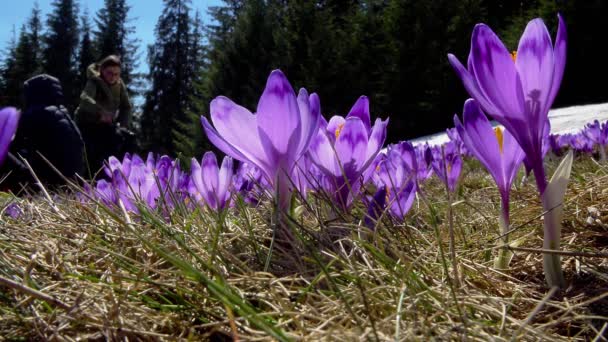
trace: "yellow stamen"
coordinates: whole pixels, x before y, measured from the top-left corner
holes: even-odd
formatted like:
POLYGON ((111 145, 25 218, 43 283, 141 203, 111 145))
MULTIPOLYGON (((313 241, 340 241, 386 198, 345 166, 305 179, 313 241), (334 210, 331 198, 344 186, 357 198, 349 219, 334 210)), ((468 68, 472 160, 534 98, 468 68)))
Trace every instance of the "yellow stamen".
POLYGON ((377 171, 375 172, 379 172, 381 168, 379 164, 377 165, 375 170, 377 171))
POLYGON ((514 63, 516 61, 517 57, 517 51, 515 50, 514 49, 511 53, 511 57, 514 63))
POLYGON ((498 142, 499 148, 499 150, 502 155, 503 152, 503 133, 501 128, 499 127, 495 127, 494 130, 498 142))
POLYGON ((344 124, 345 123, 340 123, 342 124, 339 124, 335 131, 335 135, 336 139, 339 138, 342 128, 343 130, 344 124))
POLYGON ((386 204, 388 204, 390 199, 391 189, 389 186, 386 186, 386 191, 385 200, 386 204))

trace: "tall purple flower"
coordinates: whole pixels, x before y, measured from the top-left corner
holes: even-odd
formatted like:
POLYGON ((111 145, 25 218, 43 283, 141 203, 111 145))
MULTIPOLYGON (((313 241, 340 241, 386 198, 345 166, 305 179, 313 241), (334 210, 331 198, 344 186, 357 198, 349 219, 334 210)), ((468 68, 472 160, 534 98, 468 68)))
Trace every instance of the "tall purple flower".
MULTIPOLYGON (((548 133, 545 128, 549 110, 560 87, 566 60, 566 30, 562 17, 558 15, 559 26, 554 46, 548 31, 541 19, 535 19, 529 22, 522 36, 516 53, 511 54, 492 30, 484 24, 479 24, 474 28, 467 68, 462 65, 454 55, 448 55, 449 60, 469 94, 478 102, 484 110, 510 131, 526 154, 526 161, 534 173, 538 189, 543 200, 543 206, 547 214, 544 221, 544 248, 559 249, 560 222, 553 217, 548 217, 558 212, 547 207, 553 199, 548 199, 544 195, 548 185, 543 164, 543 145, 548 133)), ((565 286, 558 255, 544 254, 544 268, 547 281, 550 286, 565 286)))
POLYGON ((454 192, 462 169, 462 160, 457 147, 453 141, 450 141, 442 146, 435 146, 431 149, 433 157, 432 166, 435 173, 442 182, 446 184, 450 192, 454 192))
POLYGON ((308 149, 309 144, 316 133, 320 115, 315 94, 310 95, 302 88, 297 96, 284 74, 279 70, 274 70, 269 77, 264 91, 258 103, 257 110, 255 114, 225 97, 221 96, 214 99, 210 105, 210 114, 213 127, 205 117, 201 117, 203 127, 210 141, 220 150, 235 159, 253 164, 263 172, 276 191, 280 208, 286 211, 290 202, 291 181, 295 164, 308 149))
POLYGON ((8 107, 0 110, 0 164, 1 166, 9 150, 9 146, 14 136, 19 122, 20 114, 16 109, 11 107, 8 107))
MULTIPOLYGON (((525 156, 523 151, 509 132, 498 127, 493 128, 475 100, 470 99, 465 102, 463 113, 463 123, 461 123, 457 116, 454 116, 454 123, 465 146, 485 167, 496 182, 501 198, 501 209, 500 224, 502 228, 502 235, 507 233, 509 228, 509 199, 510 189, 525 156)), ((507 268, 508 260, 502 249, 496 264, 496 268, 507 268)), ((506 235, 503 242, 508 242, 506 235)))
POLYGON ((195 158, 192 158, 191 165, 191 174, 192 180, 197 190, 201 195, 206 204, 213 210, 223 210, 228 203, 231 195, 230 188, 232 184, 233 172, 233 160, 230 156, 225 156, 219 169, 215 154, 212 152, 206 152, 203 157, 200 165, 195 158))
POLYGON ((588 123, 583 132, 583 134, 596 144, 597 143, 600 154, 600 160, 605 163, 607 158, 606 153, 606 145, 608 145, 608 121, 601 124, 596 120, 592 123, 588 123))
POLYGON ((424 145, 420 144, 414 147, 416 156, 417 174, 417 182, 423 181, 429 178, 432 174, 432 169, 431 164, 427 162, 426 153, 430 148, 428 143, 424 145))
POLYGON ((338 205, 347 208, 360 187, 360 178, 373 161, 381 148, 386 138, 386 131, 388 120, 383 121, 377 118, 372 128, 370 117, 368 97, 361 96, 353 106, 346 118, 339 116, 332 117, 329 122, 321 126, 311 144, 309 153, 311 160, 327 178, 331 187, 330 191, 334 192, 338 205))
POLYGON ((561 16, 559 16, 559 25, 555 45, 552 44, 548 30, 541 19, 535 19, 529 22, 520 40, 516 56, 512 55, 492 30, 484 24, 477 24, 473 32, 467 70, 454 55, 449 54, 448 58, 469 93, 481 106, 489 114, 511 132, 522 148, 531 164, 536 177, 541 179, 537 184, 542 195, 546 187, 546 182, 542 159, 543 133, 549 110, 558 91, 564 71, 566 56, 566 36, 565 25, 561 16))
POLYGON ((402 221, 410 209, 414 201, 417 188, 416 181, 417 174, 415 152, 413 146, 408 142, 403 142, 396 145, 391 146, 386 155, 378 164, 376 168, 375 181, 377 187, 381 188, 385 188, 386 203, 392 216, 402 221))

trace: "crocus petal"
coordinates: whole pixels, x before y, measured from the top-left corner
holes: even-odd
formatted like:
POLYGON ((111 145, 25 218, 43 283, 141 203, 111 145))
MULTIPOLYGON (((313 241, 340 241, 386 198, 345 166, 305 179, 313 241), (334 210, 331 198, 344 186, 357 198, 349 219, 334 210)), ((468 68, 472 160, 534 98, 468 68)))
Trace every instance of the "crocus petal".
POLYGON ((477 100, 486 111, 494 113, 499 111, 495 107, 485 96, 479 88, 476 78, 467 70, 453 54, 448 54, 448 59, 453 68, 463 83, 464 87, 471 96, 477 100))
POLYGON ((346 177, 350 180, 357 175, 358 172, 366 161, 366 152, 368 141, 368 135, 364 125, 360 119, 356 117, 351 117, 347 119, 335 144, 335 148, 336 154, 339 158, 346 177))
POLYGON ((331 117, 329 121, 325 127, 328 135, 330 139, 334 142, 335 142, 335 140, 339 135, 344 126, 345 122, 345 118, 336 115, 336 116, 331 117))
MULTIPOLYGON (((551 106, 556 96, 560 86, 563 76, 566 61, 567 39, 566 26, 563 19, 561 15, 558 14, 558 29, 554 47, 554 63, 553 77, 551 87, 548 98, 548 105, 551 106)), ((549 106, 545 109, 549 110, 549 106)))
POLYGON ((378 152, 383 146, 386 139, 387 131, 387 127, 389 120, 388 118, 383 121, 379 118, 377 118, 371 131, 366 151, 366 160, 371 162, 378 152))
POLYGON ((104 168, 104 172, 105 172, 107 176, 111 178, 114 171, 114 170, 121 169, 121 163, 116 157, 112 156, 111 155, 108 159, 107 164, 104 168))
POLYGON ((206 131, 210 139, 214 139, 213 143, 219 142, 217 148, 227 149, 231 152, 239 151, 236 156, 224 151, 228 154, 238 159, 238 154, 255 163, 262 163, 265 159, 265 152, 260 141, 258 134, 258 123, 255 115, 251 114, 247 109, 236 104, 229 99, 221 96, 214 99, 210 105, 211 115, 211 119, 217 133, 217 137, 231 145, 232 150, 213 137, 213 132, 206 131))
POLYGON ((341 176, 342 173, 340 169, 334 149, 328 137, 323 128, 320 128, 316 136, 310 145, 309 154, 313 163, 325 172, 337 177, 341 176))
POLYGON ((346 117, 347 119, 350 117, 357 117, 361 120, 365 127, 367 132, 370 132, 371 128, 370 109, 369 99, 365 96, 360 96, 351 109, 346 117))
POLYGON ((513 136, 508 130, 503 130, 503 157, 502 159, 505 178, 508 184, 512 184, 523 161, 525 154, 523 150, 513 136))
POLYGON ((516 65, 517 71, 521 81, 522 88, 526 103, 529 123, 535 123, 541 129, 550 105, 547 107, 553 79, 554 63, 553 49, 549 32, 541 19, 535 19, 529 22, 519 42, 517 53, 516 65))
POLYGON ((216 157, 213 152, 206 152, 203 157, 201 163, 202 175, 202 179, 204 188, 207 192, 214 193, 217 191, 219 183, 218 176, 218 165, 216 157))
MULTIPOLYGON (((214 129, 205 117, 201 117, 201 122, 207 136, 211 143, 220 150, 226 154, 238 160, 256 165, 269 177, 269 166, 265 159, 265 155, 253 154, 246 150, 242 150, 231 144, 221 136, 219 132, 214 129)), ((248 131, 252 134, 256 134, 255 131, 248 131)), ((261 154, 264 151, 255 151, 261 154)))
MULTIPOLYGON (((282 72, 278 70, 274 70, 269 77, 264 91, 258 103, 257 110, 257 121, 259 133, 264 133, 269 143, 273 146, 277 153, 282 154, 293 153, 297 151, 290 149, 290 142, 296 142, 298 147, 301 136, 301 120, 297 100, 294 91, 289 82, 282 72)), ((247 131, 242 131, 237 134, 243 135, 247 131)))
POLYGON ((221 167, 219 171, 219 183, 217 191, 220 202, 221 200, 220 207, 222 207, 225 205, 225 201, 229 198, 230 194, 229 187, 232 181, 233 175, 233 159, 227 155, 223 160, 221 167))
POLYGON ((300 91, 297 99, 299 110, 301 117, 301 137, 300 144, 298 147, 297 154, 299 155, 305 152, 308 148, 312 139, 316 135, 318 128, 320 112, 318 97, 315 93, 309 96, 305 89, 300 89, 300 91), (316 99, 314 106, 310 101, 311 98, 316 99))
POLYGON ((191 161, 191 180, 195 187, 196 191, 202 195, 202 191, 200 190, 204 189, 204 185, 202 183, 202 172, 201 167, 199 163, 196 159, 197 158, 192 158, 191 161))
MULTIPOLYGON (((495 108, 499 112, 490 112, 491 115, 522 116, 525 112, 521 83, 511 56, 502 42, 490 28, 483 24, 477 24, 473 32, 471 46, 471 66, 476 77, 479 88, 488 100, 494 104, 495 108)), ((487 111, 492 108, 486 108, 487 111)))
POLYGON ((406 185, 401 189, 396 190, 395 198, 390 206, 390 210, 393 215, 399 219, 403 219, 412 206, 415 198, 416 192, 416 187, 414 182, 411 181, 404 184, 406 185))
POLYGON ((490 123, 475 100, 469 99, 465 102, 463 113, 464 126, 457 126, 459 133, 467 147, 480 161, 489 171, 495 179, 499 186, 504 186, 504 178, 502 177, 502 168, 501 155, 497 139, 490 123))
POLYGON ((14 108, 11 107, 0 110, 0 165, 2 164, 9 150, 9 146, 14 136, 17 129, 20 116, 20 113, 14 108))

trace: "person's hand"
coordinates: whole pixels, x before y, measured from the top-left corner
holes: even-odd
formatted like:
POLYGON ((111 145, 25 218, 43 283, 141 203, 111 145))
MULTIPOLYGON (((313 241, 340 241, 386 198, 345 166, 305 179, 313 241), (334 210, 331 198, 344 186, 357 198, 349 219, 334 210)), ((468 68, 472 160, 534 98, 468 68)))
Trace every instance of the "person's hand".
POLYGON ((103 111, 102 113, 101 111, 100 120, 101 122, 107 124, 112 124, 113 120, 113 113, 107 111, 103 111))

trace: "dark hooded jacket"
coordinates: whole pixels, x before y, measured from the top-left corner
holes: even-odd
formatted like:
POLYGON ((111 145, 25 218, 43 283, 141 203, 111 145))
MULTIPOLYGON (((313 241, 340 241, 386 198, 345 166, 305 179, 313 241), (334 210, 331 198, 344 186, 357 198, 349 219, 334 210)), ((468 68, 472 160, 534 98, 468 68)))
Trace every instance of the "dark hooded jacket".
POLYGON ((131 112, 131 106, 126 87, 122 79, 112 85, 107 84, 101 77, 98 64, 91 64, 87 69, 87 74, 88 80, 81 94, 79 107, 76 110, 76 121, 80 127, 89 126, 93 126, 101 124, 101 113, 104 112, 118 113, 118 117, 113 120, 127 129, 130 122, 131 112))
MULTIPOLYGON (((26 159, 40 180, 47 185, 56 185, 64 182, 63 178, 55 172, 40 155, 44 156, 57 170, 67 177, 72 177, 76 174, 82 174, 84 167, 83 153, 84 149, 84 144, 79 130, 63 105, 63 92, 60 82, 54 77, 44 74, 33 77, 24 83, 24 88, 26 107, 21 115, 15 138, 10 147, 10 152, 14 161, 20 161, 19 157, 26 159)), ((13 183, 32 182, 28 171, 24 174, 23 165, 12 165, 16 168, 12 170, 13 183)))

